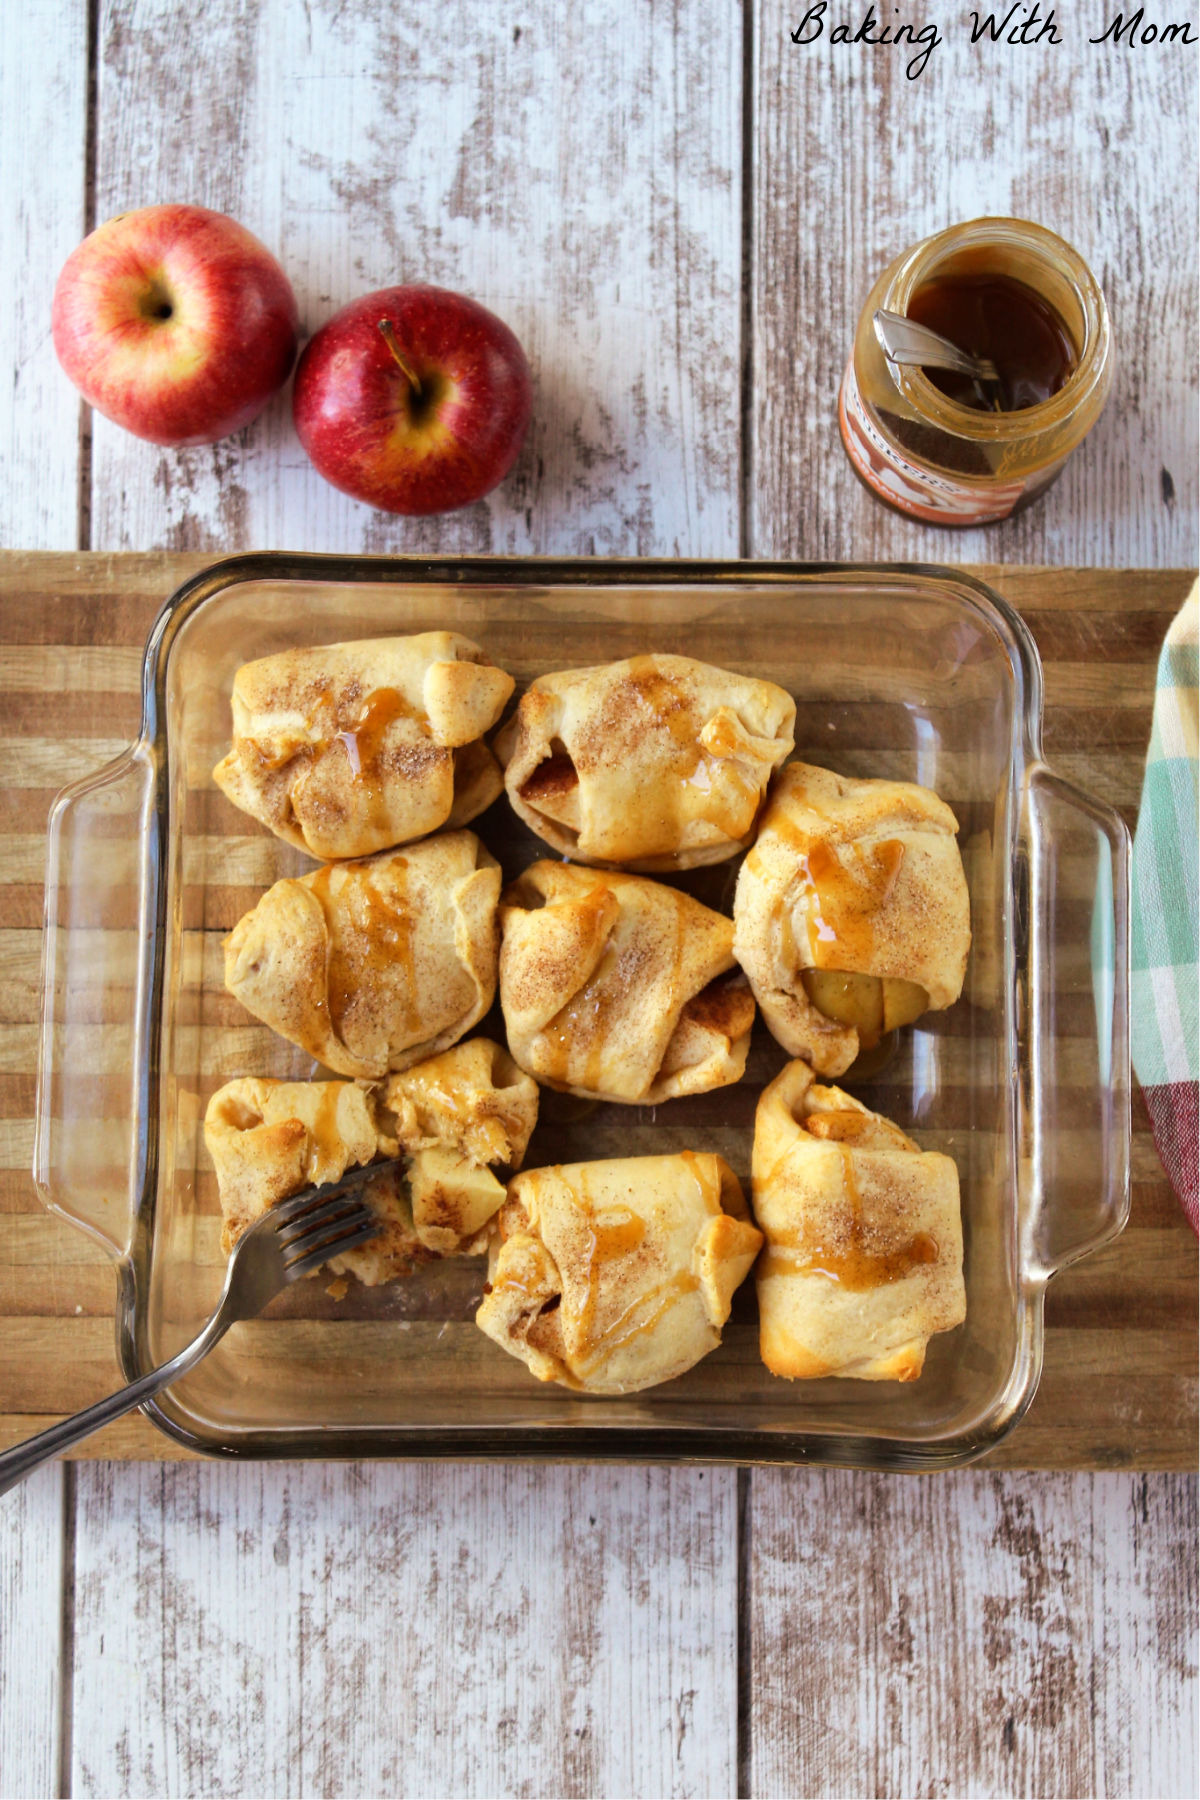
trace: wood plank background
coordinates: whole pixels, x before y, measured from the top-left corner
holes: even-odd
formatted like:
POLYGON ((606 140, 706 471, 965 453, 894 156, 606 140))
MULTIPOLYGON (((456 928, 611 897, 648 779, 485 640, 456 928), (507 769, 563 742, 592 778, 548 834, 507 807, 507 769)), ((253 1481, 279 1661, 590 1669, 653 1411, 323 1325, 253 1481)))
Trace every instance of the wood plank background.
MULTIPOLYGON (((6 1211, 9 1265, 0 1269, 0 1443, 21 1441, 49 1415, 87 1405, 114 1386, 112 1270, 100 1246, 39 1208, 28 1174, 40 980, 43 839, 37 827, 48 803, 47 773, 93 769, 138 732, 140 650, 161 600, 206 561, 196 554, 0 553, 0 689, 7 701, 0 737, 0 777, 29 815, 0 825, 0 1015, 6 1023, 0 1053, 0 1095, 7 1096, 11 1145, 0 1157, 0 1200, 6 1211)), ((993 1456, 994 1466, 1055 1469, 1088 1468, 1190 1469, 1196 1460, 1197 1288, 1193 1239, 1162 1171, 1139 1102, 1134 1141, 1134 1207, 1122 1239, 1055 1281, 1049 1290, 1046 1375, 1030 1416, 993 1456)), ((1187 571, 1032 570, 993 565, 978 571, 1018 604, 1042 645, 1047 694, 1046 747, 1051 762, 1121 809, 1130 825, 1135 822, 1143 746, 1149 734, 1157 646, 1191 581, 1187 571)), ((140 1418, 123 1421, 80 1447, 83 1456, 172 1456, 177 1448, 140 1418)))
MULTIPOLYGON (((934 3, 946 40, 915 84, 885 54, 791 45, 796 20, 773 0, 500 5, 328 0, 25 0, 0 9, 0 251, 19 276, 0 329, 0 546, 52 550, 406 549, 834 557, 1184 568, 1196 563, 1196 59, 1181 50, 1088 47, 1099 8, 1061 7, 1063 48, 972 50, 954 8, 934 3), (55 368, 48 301, 58 266, 94 218, 168 197, 230 209, 283 254, 309 331, 365 288, 415 276, 471 291, 511 320, 536 364, 536 421, 514 478, 481 506, 438 522, 383 520, 319 484, 289 431, 286 401, 215 450, 163 454, 89 418, 55 368), (1077 242, 1105 282, 1122 358, 1105 418, 1051 495, 1014 525, 949 538, 874 507, 843 462, 832 406, 856 311, 875 271, 913 236, 985 211, 1025 211, 1077 242)), ((1177 1794, 1196 1788, 1193 1475, 995 1471, 916 1482, 813 1472, 169 1468, 104 1462, 48 1471, 0 1505, 0 1793, 1177 1794)), ((51 792, 118 742, 145 598, 79 603, 72 629, 33 595, 6 608, 4 713, 23 755, 0 772, 0 819, 11 847, 0 903, 15 936, 39 930, 40 835, 51 792), (54 667, 60 694, 88 694, 65 731, 33 702, 54 667)), ((1054 757, 1133 811, 1152 654, 1179 578, 1144 606, 1072 589, 1031 619, 1045 654, 1067 666, 1048 735, 1054 757)), ((0 1279, 18 1289, 28 1213, 30 936, 6 959, 0 1079, 0 1279)), ((113 1369, 101 1264, 64 1250, 60 1319, 36 1320, 10 1352, 32 1372, 64 1323, 98 1392, 113 1369)), ((1156 1329, 1184 1327, 1179 1270, 1193 1254, 1142 1137, 1131 1231, 1165 1278, 1138 1353, 1153 1363, 1156 1329)), ((1139 1404, 1141 1376, 1106 1366, 1102 1346, 1119 1245, 1051 1290, 1050 1400, 1055 1330, 1090 1330, 1113 1417, 1139 1404)), ((1163 1467, 1162 1446, 1135 1440, 1135 1467, 1163 1467)))

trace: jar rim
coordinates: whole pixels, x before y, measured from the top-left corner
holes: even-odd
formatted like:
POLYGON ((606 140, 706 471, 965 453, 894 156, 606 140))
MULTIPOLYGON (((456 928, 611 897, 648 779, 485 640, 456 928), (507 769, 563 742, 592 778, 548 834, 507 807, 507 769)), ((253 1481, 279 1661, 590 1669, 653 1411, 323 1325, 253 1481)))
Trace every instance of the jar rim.
POLYGON ((952 226, 917 243, 897 264, 881 304, 907 316, 907 305, 918 286, 961 250, 1003 243, 1023 250, 1048 267, 1070 286, 1083 322, 1083 339, 1075 366, 1059 392, 1032 406, 1003 413, 983 413, 945 395, 920 368, 887 365, 898 390, 918 413, 950 435, 985 442, 1015 436, 1029 438, 1064 423, 1105 380, 1112 330, 1102 290, 1080 253, 1048 228, 1018 217, 989 216, 952 226))

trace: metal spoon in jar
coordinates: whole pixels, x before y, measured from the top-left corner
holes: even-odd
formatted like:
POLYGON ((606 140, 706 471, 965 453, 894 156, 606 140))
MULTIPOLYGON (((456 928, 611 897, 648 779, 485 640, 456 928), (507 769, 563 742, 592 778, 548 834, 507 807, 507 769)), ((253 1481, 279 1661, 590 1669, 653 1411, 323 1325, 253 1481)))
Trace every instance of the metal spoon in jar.
POLYGON ((935 332, 893 311, 878 308, 873 315, 873 325, 877 339, 886 358, 896 365, 940 368, 959 373, 983 382, 996 382, 999 378, 997 367, 991 360, 971 355, 935 332))

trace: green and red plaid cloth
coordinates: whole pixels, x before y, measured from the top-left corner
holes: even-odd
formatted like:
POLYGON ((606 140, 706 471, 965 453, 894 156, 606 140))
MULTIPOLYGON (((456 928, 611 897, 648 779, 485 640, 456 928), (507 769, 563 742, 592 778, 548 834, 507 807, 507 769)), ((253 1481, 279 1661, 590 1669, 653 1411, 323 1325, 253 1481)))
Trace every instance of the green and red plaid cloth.
POLYGON ((1145 1097, 1160 1158, 1193 1226, 1197 1231, 1200 1172, 1200 1025, 1198 1021, 1198 965, 1200 961, 1200 909, 1198 905, 1198 636, 1198 585, 1194 587, 1169 631, 1159 661, 1152 731, 1133 852, 1132 877, 1132 1050, 1134 1067, 1145 1097))

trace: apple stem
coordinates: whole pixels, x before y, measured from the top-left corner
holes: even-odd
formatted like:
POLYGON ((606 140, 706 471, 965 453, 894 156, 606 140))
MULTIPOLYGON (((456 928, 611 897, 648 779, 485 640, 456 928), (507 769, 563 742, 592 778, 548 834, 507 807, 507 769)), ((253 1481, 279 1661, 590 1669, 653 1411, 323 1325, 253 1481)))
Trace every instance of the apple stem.
POLYGON ((421 382, 401 351, 393 322, 386 318, 379 321, 378 328, 393 358, 408 380, 416 396, 420 397, 422 391, 421 382))

